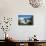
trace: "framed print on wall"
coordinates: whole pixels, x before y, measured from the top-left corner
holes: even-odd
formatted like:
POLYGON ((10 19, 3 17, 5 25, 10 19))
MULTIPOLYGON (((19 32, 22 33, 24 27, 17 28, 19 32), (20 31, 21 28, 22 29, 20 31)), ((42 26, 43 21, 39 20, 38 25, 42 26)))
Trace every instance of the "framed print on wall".
POLYGON ((18 15, 18 25, 33 25, 33 15, 18 15))

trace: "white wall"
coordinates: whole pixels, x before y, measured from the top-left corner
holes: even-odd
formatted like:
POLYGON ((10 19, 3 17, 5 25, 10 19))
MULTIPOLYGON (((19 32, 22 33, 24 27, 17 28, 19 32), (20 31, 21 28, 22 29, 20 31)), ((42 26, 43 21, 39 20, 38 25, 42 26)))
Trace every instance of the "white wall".
POLYGON ((17 15, 15 16, 16 20, 14 19, 14 21, 13 21, 14 23, 13 23, 13 25, 11 30, 13 31, 11 33, 13 33, 13 35, 15 35, 17 39, 23 40, 23 39, 27 40, 29 37, 32 37, 35 34, 36 34, 38 39, 41 39, 41 40, 44 39, 44 16, 42 15, 42 16, 36 15, 36 14, 34 15, 34 25, 31 26, 20 26, 18 25, 18 21, 17 21, 18 19, 17 19, 17 15), (15 21, 15 22, 14 22, 15 21), (14 32, 13 32, 14 31, 14 32))
POLYGON ((44 39, 46 39, 46 14, 45 16, 45 20, 44 20, 45 22, 44 27, 45 25, 44 30, 44 39))
MULTIPOLYGON (((46 15, 46 8, 33 8, 30 5, 28 0, 0 0, 0 15, 1 17, 6 16, 7 17, 8 16, 8 17, 13 17, 12 27, 11 27, 11 30, 8 32, 13 35, 13 37, 16 37, 16 39, 19 39, 19 40, 27 40, 29 37, 31 37, 35 34, 37 35, 37 37, 39 40, 44 40, 45 39, 45 34, 46 34, 45 32, 45 28, 44 28, 45 27, 45 21, 44 20, 45 20, 45 16, 44 15, 46 15), (26 12, 28 14, 32 13, 34 17, 34 25, 33 26, 18 26, 18 19, 17 18, 18 16, 17 16, 19 12, 20 14, 25 14, 26 12), (45 33, 45 34, 44 33, 45 33)), ((2 39, 2 35, 0 39, 2 39)), ((2 31, 1 31, 2 32, 2 31)))

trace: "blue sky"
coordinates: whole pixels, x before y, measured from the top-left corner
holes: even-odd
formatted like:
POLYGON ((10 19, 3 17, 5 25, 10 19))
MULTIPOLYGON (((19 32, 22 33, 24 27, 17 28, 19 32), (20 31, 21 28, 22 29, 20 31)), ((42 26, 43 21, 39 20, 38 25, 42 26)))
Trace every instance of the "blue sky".
POLYGON ((32 15, 20 15, 17 17, 22 18, 32 18, 32 15))

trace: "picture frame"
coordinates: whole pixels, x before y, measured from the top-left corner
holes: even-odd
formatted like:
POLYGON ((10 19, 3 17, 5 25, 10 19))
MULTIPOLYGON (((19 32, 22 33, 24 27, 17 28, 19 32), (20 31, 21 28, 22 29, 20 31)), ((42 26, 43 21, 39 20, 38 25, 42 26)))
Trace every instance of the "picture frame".
POLYGON ((18 25, 33 25, 33 15, 18 15, 18 25))

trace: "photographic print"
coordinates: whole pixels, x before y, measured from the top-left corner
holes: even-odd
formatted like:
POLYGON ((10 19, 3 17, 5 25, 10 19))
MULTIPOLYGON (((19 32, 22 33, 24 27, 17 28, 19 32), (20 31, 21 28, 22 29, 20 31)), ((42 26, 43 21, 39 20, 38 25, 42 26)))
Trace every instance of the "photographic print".
POLYGON ((18 25, 33 25, 33 15, 18 15, 18 25))

